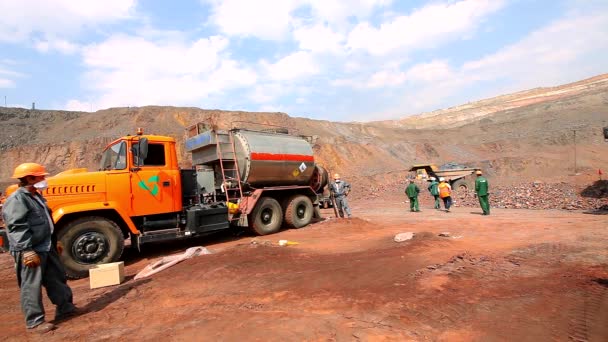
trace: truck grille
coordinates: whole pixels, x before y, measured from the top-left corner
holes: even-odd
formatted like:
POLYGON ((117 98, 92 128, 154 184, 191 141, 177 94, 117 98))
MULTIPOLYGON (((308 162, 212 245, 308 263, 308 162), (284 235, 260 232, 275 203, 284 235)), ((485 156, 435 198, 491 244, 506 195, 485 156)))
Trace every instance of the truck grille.
POLYGON ((97 185, 71 185, 69 186, 53 186, 44 191, 44 195, 60 195, 73 194, 90 193, 94 193, 97 185))

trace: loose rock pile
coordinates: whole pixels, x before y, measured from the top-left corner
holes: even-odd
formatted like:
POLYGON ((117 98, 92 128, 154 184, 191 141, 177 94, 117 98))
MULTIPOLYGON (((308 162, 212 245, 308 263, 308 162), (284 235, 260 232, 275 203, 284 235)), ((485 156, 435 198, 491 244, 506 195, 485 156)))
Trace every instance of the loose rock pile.
MULTIPOLYGON (((561 183, 551 184, 535 181, 537 182, 525 183, 512 186, 494 186, 490 188, 490 203, 493 208, 528 209, 549 209, 582 210, 598 209, 608 206, 608 197, 602 197, 601 194, 606 192, 605 186, 608 190, 608 184, 599 183, 596 189, 580 189, 568 183, 561 183), (597 196, 589 197, 589 191, 596 192, 597 196), (586 196, 580 195, 584 191, 586 196)), ((478 198, 475 198, 473 190, 469 190, 464 198, 458 198, 455 205, 462 206, 479 206, 478 198)))

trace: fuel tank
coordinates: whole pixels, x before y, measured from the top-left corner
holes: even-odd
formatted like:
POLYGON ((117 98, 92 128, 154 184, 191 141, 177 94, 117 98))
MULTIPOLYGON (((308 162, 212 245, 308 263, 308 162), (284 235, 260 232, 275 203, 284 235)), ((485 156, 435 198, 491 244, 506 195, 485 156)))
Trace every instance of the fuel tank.
POLYGON ((226 175, 230 174, 232 169, 236 170, 238 164, 238 170, 241 181, 244 185, 256 188, 260 187, 306 185, 311 186, 316 191, 321 189, 327 182, 327 172, 321 167, 316 165, 311 145, 307 140, 301 137, 282 133, 242 130, 235 130, 227 132, 217 131, 219 132, 207 131, 186 140, 186 150, 192 152, 193 164, 214 165, 216 171, 219 167, 219 159, 221 155, 226 175), (231 139, 234 144, 234 153, 231 144, 231 139))
POLYGON ((236 157, 241 180, 254 187, 269 186, 298 185, 309 185, 315 169, 315 163, 312 148, 308 142, 302 138, 283 134, 278 134, 250 131, 239 131, 234 133, 236 157))

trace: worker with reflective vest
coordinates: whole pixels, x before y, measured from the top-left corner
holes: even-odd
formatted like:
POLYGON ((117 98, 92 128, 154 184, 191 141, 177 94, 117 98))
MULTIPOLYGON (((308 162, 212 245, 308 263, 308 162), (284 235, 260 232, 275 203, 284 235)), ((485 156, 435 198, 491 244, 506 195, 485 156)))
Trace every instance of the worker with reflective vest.
POLYGON ((19 180, 19 188, 6 199, 2 211, 3 218, 6 225, 9 244, 9 250, 14 259, 17 278, 20 289, 20 301, 28 332, 45 333, 54 329, 55 325, 45 321, 45 313, 42 300, 42 286, 46 287, 46 292, 52 303, 57 306, 56 310, 55 321, 74 315, 76 311, 72 298, 72 291, 67 284, 64 268, 59 257, 63 250, 62 245, 57 242, 50 210, 40 192, 47 188, 45 177, 48 174, 43 166, 35 163, 25 163, 17 166, 12 177, 19 180))
POLYGON ((481 170, 476 171, 477 178, 475 184, 475 190, 476 194, 479 199, 479 202, 484 215, 490 215, 489 196, 488 189, 489 185, 487 180, 482 174, 481 170))
POLYGON ((451 191, 452 190, 450 184, 446 182, 444 178, 440 177, 440 182, 438 186, 439 192, 439 196, 443 201, 446 212, 450 212, 450 208, 452 204, 451 191))
POLYGON ((351 218, 351 212, 346 197, 349 193, 351 189, 351 185, 347 182, 341 180, 340 175, 336 173, 334 176, 334 182, 331 183, 329 187, 331 193, 334 197, 336 206, 340 217, 343 218, 345 211, 348 218, 351 218))

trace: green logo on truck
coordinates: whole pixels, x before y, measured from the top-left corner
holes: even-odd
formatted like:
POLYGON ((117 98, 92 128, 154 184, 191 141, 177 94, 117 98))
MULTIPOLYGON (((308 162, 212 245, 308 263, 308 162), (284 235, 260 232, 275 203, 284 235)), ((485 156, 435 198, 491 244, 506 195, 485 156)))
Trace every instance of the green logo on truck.
POLYGON ((158 175, 154 175, 156 176, 151 176, 147 181, 141 180, 138 184, 139 187, 150 192, 155 197, 159 190, 158 183, 159 179, 158 175), (152 185, 150 188, 150 184, 152 185))

